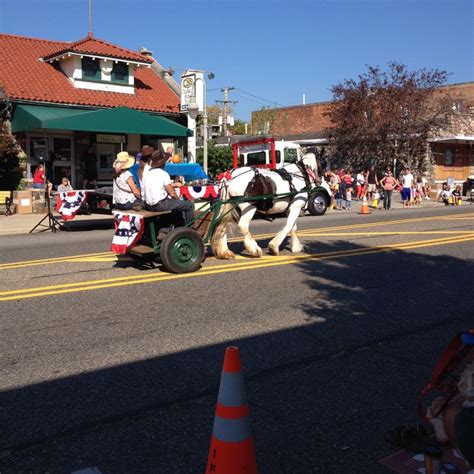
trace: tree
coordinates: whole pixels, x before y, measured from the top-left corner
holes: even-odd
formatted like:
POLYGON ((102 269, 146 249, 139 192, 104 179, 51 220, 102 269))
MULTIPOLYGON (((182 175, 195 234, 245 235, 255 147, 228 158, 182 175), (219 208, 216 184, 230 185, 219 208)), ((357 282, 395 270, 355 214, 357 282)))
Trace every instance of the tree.
MULTIPOLYGON (((208 141, 208 173, 210 177, 216 178, 220 173, 225 171, 231 169, 233 165, 233 153, 231 148, 227 146, 216 146, 216 143, 213 141, 208 141)), ((201 148, 197 152, 197 162, 203 166, 203 153, 201 148)))
POLYGON ((267 107, 263 107, 257 111, 252 113, 252 133, 256 135, 273 135, 273 128, 275 120, 276 115, 274 110, 267 107))
POLYGON ((21 152, 21 149, 11 132, 11 124, 9 120, 4 120, 0 119, 0 189, 9 191, 16 190, 21 181, 22 175, 19 156, 21 152))
POLYGON ((388 70, 384 71, 377 67, 371 67, 356 80, 348 79, 332 87, 332 106, 327 113, 333 126, 325 131, 333 143, 335 153, 343 164, 358 167, 366 166, 370 162, 374 162, 380 167, 391 166, 395 158, 401 165, 420 170, 427 166, 427 141, 436 129, 441 128, 444 116, 451 102, 449 98, 437 89, 447 81, 447 71, 427 70, 409 71, 405 65, 393 62, 388 64, 388 70))
POLYGON ((236 119, 233 126, 229 127, 230 130, 233 135, 242 135, 246 133, 246 125, 247 125, 244 121, 237 119, 236 119))

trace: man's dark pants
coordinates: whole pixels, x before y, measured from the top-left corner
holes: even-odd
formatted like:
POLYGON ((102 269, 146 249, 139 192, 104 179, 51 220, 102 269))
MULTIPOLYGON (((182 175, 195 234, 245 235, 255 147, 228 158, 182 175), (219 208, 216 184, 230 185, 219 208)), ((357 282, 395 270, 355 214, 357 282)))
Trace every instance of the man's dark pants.
POLYGON ((191 201, 174 199, 165 199, 153 205, 146 205, 146 209, 150 211, 162 211, 169 210, 173 212, 182 212, 183 214, 185 225, 194 219, 194 206, 191 201))

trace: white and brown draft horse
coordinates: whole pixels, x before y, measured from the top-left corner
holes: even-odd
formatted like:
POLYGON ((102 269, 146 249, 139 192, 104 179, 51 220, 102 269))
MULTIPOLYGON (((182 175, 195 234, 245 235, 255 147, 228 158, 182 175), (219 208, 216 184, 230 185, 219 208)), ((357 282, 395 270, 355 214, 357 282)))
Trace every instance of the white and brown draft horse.
POLYGON ((278 255, 280 246, 287 235, 291 235, 291 252, 303 252, 303 247, 296 233, 297 228, 296 221, 307 202, 308 194, 300 191, 307 186, 308 181, 313 186, 317 184, 317 164, 315 155, 310 153, 305 155, 299 164, 293 163, 285 165, 284 169, 291 178, 291 183, 276 171, 246 167, 234 169, 231 173, 230 179, 224 179, 221 197, 224 201, 232 198, 250 196, 249 189, 257 173, 266 178, 267 188, 270 182, 275 197, 264 202, 260 200, 245 202, 238 205, 240 217, 231 203, 222 205, 220 215, 221 219, 216 227, 211 240, 211 245, 215 256, 219 259, 233 259, 236 255, 228 248, 227 239, 229 225, 236 223, 239 230, 244 237, 244 247, 249 254, 255 257, 261 257, 264 253, 252 236, 249 228, 251 221, 259 207, 268 205, 264 212, 268 215, 279 214, 288 212, 286 223, 269 243, 269 252, 274 255, 278 255), (286 197, 277 197, 289 193, 293 195, 286 197))

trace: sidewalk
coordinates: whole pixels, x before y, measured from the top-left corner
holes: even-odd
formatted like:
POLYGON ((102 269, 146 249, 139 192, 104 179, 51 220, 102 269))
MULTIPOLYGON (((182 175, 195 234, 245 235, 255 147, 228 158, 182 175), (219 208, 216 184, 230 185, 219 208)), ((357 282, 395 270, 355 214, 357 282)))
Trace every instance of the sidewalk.
MULTIPOLYGON (((0 236, 23 234, 28 234, 31 229, 46 215, 42 214, 16 214, 7 217, 0 215, 0 236)), ((66 227, 73 231, 113 228, 113 219, 111 215, 94 214, 90 215, 82 215, 76 216, 73 220, 66 223, 66 227)), ((442 208, 444 205, 433 200, 423 200, 421 204, 411 209, 435 207, 442 208)), ((372 213, 380 213, 381 215, 385 212, 383 209, 383 203, 379 202, 378 210, 374 210, 371 206, 372 202, 369 202, 369 207, 372 213)), ((358 213, 362 202, 352 200, 352 213, 358 213)), ((397 199, 392 199, 392 210, 402 209, 402 203, 397 199)), ((347 215, 348 211, 342 210, 328 209, 327 213, 336 214, 347 215)), ((470 203, 467 197, 463 197, 463 206, 469 206, 470 203)), ((45 228, 41 227, 35 230, 35 233, 45 228)), ((59 218, 59 214, 53 214, 59 218)), ((47 229, 43 232, 49 232, 47 229)), ((48 224, 46 219, 45 224, 48 224)))
MULTIPOLYGON (((0 236, 26 234, 46 216, 46 214, 15 214, 7 217, 3 215, 0 216, 0 236)), ((96 229, 113 228, 113 215, 93 214, 91 215, 78 215, 71 221, 69 221, 64 225, 71 230, 87 230, 96 229)), ((44 227, 39 227, 33 232, 38 233, 41 229, 44 233, 51 232, 44 227)), ((60 218, 60 214, 54 213, 55 217, 60 218)), ((48 225, 48 219, 42 224, 48 225)))

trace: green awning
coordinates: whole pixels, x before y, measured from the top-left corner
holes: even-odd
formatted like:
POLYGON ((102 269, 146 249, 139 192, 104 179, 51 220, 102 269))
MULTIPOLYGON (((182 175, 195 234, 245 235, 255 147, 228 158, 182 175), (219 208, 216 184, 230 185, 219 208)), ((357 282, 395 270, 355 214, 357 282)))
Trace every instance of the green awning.
POLYGON ((150 114, 125 107, 91 110, 69 108, 28 105, 16 105, 11 129, 14 133, 22 131, 42 129, 83 131, 105 133, 120 133, 156 135, 166 137, 188 137, 194 135, 191 130, 164 117, 150 114))

